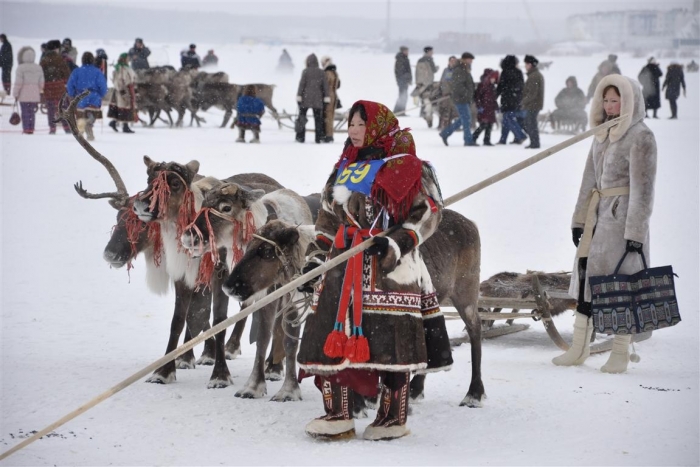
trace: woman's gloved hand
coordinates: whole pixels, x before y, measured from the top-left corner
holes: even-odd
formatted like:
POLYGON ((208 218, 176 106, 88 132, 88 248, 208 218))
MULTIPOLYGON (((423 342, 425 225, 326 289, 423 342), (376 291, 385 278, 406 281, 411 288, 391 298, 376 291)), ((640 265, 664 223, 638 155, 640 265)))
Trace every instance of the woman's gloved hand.
POLYGON ((643 250, 643 245, 642 243, 630 240, 627 240, 626 247, 626 251, 629 252, 636 252, 641 254, 643 250))
POLYGON ((584 230, 581 228, 573 228, 572 231, 572 236, 573 242, 576 247, 578 247, 584 230))
MULTIPOLYGON (((314 293, 314 288, 316 284, 320 279, 320 275, 309 280, 303 284, 297 287, 298 291, 306 293, 314 293)), ((309 272, 320 266, 320 264, 316 262, 310 261, 305 264, 301 271, 303 275, 309 272)))

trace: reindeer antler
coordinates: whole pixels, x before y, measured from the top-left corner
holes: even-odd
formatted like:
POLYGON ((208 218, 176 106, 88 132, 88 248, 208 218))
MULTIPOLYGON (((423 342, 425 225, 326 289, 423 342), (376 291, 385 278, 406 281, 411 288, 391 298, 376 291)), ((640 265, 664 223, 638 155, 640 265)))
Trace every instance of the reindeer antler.
POLYGON ((90 91, 86 90, 71 100, 68 106, 64 110, 64 104, 67 94, 62 96, 59 106, 59 115, 56 121, 65 121, 69 126, 73 135, 78 142, 91 156, 105 167, 115 183, 117 191, 93 194, 84 189, 81 181, 73 185, 76 191, 81 197, 87 199, 94 199, 111 198, 109 201, 110 205, 116 209, 125 207, 129 197, 129 194, 121 177, 114 165, 104 156, 99 153, 82 135, 78 130, 75 118, 75 110, 78 102, 88 95, 90 91))

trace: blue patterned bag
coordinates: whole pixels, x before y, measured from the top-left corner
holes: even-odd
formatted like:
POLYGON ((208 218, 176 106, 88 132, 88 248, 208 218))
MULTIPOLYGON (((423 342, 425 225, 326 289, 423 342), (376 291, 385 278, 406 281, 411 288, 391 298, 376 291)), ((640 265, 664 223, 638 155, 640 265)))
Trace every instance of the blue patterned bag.
POLYGON ((636 334, 672 326, 681 321, 675 292, 674 273, 671 266, 648 268, 644 254, 641 252, 644 269, 634 274, 629 275, 619 274, 618 272, 627 254, 626 251, 612 275, 589 277, 592 296, 592 314, 595 332, 621 335, 636 334))

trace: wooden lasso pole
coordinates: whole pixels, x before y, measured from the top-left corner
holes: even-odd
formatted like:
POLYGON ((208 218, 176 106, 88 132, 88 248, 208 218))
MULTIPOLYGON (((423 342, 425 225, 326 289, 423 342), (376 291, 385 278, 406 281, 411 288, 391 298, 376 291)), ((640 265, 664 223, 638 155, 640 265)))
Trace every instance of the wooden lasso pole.
MULTIPOLYGON (((73 419, 157 369, 191 349, 195 346, 290 292, 310 280, 339 265, 372 245, 373 241, 371 238, 352 248, 314 269, 299 277, 231 317, 221 322, 145 367, 35 434, 0 455, 0 461, 25 447, 73 419)), ((542 151, 526 160, 448 198, 444 201, 444 205, 448 206, 529 166, 557 152, 582 140, 598 131, 614 126, 627 116, 625 115, 613 120, 608 121, 579 135, 573 137, 546 150, 542 151)))

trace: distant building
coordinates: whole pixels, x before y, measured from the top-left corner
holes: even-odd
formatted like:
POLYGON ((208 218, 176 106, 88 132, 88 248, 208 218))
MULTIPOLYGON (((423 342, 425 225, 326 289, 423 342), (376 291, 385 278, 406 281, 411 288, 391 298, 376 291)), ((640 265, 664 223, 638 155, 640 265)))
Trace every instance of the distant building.
POLYGON ((600 12, 570 16, 566 21, 573 40, 585 40, 603 43, 612 50, 632 50, 677 49, 700 46, 700 22, 698 8, 699 1, 695 0, 693 10, 685 9, 659 10, 633 10, 600 12))

